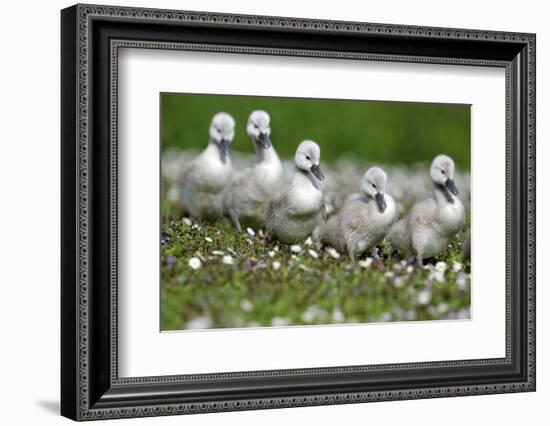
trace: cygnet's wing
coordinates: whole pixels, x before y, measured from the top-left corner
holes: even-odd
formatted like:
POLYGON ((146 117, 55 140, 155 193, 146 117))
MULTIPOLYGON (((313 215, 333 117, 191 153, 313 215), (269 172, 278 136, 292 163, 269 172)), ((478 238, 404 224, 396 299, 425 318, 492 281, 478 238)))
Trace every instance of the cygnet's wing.
POLYGON ((362 197, 358 196, 350 201, 346 202, 339 212, 340 222, 340 226, 344 236, 346 237, 356 232, 359 228, 367 223, 369 218, 369 209, 367 204, 363 201, 362 197))
POLYGON ((267 214, 266 224, 266 228, 269 230, 278 224, 280 220, 284 217, 284 213, 288 208, 288 194, 285 192, 273 198, 270 203, 267 214))
POLYGON ((437 217, 438 210, 436 200, 432 197, 428 198, 415 204, 411 210, 409 217, 409 224, 412 230, 413 229, 418 226, 425 226, 434 223, 437 217))

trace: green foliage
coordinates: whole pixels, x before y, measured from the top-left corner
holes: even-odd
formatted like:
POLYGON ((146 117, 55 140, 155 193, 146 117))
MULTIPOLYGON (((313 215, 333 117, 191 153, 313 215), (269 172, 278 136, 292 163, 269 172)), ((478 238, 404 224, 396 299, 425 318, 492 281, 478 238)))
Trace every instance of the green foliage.
POLYGON ((344 254, 337 260, 324 251, 316 252, 319 258, 315 258, 308 252, 314 248, 302 243, 300 253, 292 253, 288 246, 266 241, 262 236, 237 233, 226 221, 213 225, 199 222, 190 227, 180 220, 168 219, 162 227, 161 262, 162 283, 161 296, 161 326, 164 331, 185 328, 188 322, 198 317, 209 317, 214 327, 268 326, 274 324, 274 318, 284 318, 289 325, 310 324, 418 320, 443 319, 461 312, 467 312, 470 305, 469 264, 461 254, 462 233, 438 259, 447 262, 447 269, 434 280, 438 270, 432 266, 427 269, 410 266, 393 252, 388 242, 384 240, 380 251, 381 259, 372 261, 368 268, 363 262, 352 265, 344 254), (187 264, 192 257, 202 258, 202 266, 195 271, 187 264), (453 262, 460 262, 464 272, 453 271, 453 262), (223 262, 224 256, 231 256, 229 264, 223 262), (276 270, 272 262, 280 262, 280 269, 276 270), (459 275, 468 282, 460 284, 459 275))
POLYGON ((361 158, 372 163, 393 164, 411 164, 419 162, 430 162, 438 153, 445 153, 455 160, 457 168, 470 169, 470 105, 361 101, 206 95, 161 94, 162 114, 162 150, 172 147, 202 149, 207 143, 210 120, 216 112, 225 111, 233 115, 237 124, 236 136, 232 145, 234 150, 251 153, 253 149, 246 132, 246 121, 251 111, 258 109, 266 110, 271 116, 273 144, 283 158, 293 158, 296 147, 301 140, 312 139, 320 143, 323 161, 331 162, 344 155, 361 158))

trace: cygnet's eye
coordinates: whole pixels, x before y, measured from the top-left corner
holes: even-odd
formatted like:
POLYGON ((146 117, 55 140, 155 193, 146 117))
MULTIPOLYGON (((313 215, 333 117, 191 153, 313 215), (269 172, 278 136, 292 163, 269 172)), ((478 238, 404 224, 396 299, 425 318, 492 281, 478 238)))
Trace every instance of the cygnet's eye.
POLYGON ((375 188, 376 188, 376 186, 373 182, 372 184, 372 187, 375 188))
POLYGON ((306 158, 308 161, 311 160, 310 156, 308 155, 306 155, 306 158))
POLYGON ((441 170, 442 174, 446 175, 445 174, 445 171, 443 170, 441 170))

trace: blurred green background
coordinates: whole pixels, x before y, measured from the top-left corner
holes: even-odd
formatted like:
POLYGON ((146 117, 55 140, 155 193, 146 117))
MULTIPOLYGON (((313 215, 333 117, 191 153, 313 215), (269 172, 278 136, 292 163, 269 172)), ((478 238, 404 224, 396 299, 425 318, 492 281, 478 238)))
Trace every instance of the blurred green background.
POLYGON ((342 156, 349 156, 383 164, 411 164, 419 162, 430 162, 438 153, 445 153, 453 158, 459 169, 470 170, 470 105, 337 100, 260 97, 220 95, 196 95, 161 93, 162 147, 163 151, 172 147, 184 149, 203 149, 208 141, 208 129, 212 116, 219 111, 229 112, 237 120, 236 135, 232 145, 233 150, 245 153, 253 153, 253 146, 246 132, 246 122, 251 111, 262 108, 271 115, 271 139, 281 158, 292 158, 299 141, 306 139, 312 139, 319 143, 322 152, 321 160, 329 163, 342 156))

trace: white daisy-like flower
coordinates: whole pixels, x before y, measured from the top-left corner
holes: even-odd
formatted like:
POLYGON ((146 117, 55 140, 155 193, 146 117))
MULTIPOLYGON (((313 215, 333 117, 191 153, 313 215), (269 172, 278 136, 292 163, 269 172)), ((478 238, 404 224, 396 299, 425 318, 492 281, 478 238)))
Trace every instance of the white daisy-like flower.
POLYGON ((310 249, 309 248, 308 253, 312 258, 317 259, 319 257, 317 252, 314 250, 310 249))
POLYGON ((251 237, 255 236, 255 232, 252 228, 248 227, 247 226, 246 232, 247 230, 248 235, 253 236, 251 237))
POLYGON ((392 318, 392 316, 390 312, 383 312, 378 319, 378 322, 389 322, 392 318))
POLYGON ((301 246, 297 244, 294 244, 290 246, 290 251, 294 253, 301 253, 302 251, 302 250, 301 246))
POLYGON ((222 261, 223 264, 232 265, 234 264, 234 260, 233 260, 232 256, 228 255, 224 255, 226 256, 223 256, 222 261))
POLYGON ((186 323, 185 328, 188 329, 206 329, 211 328, 215 325, 214 324, 211 318, 207 316, 200 316, 193 319, 186 323))
POLYGON ((373 261, 374 260, 370 257, 368 257, 364 260, 360 260, 358 261, 358 265, 362 268, 369 268, 371 265, 373 261))
POLYGON ((444 271, 438 270, 432 270, 429 275, 428 278, 429 280, 438 282, 439 283, 443 283, 445 280, 444 271))
POLYGON ((332 319, 334 323, 341 323, 345 321, 345 316, 341 309, 339 308, 334 308, 332 312, 332 319))
POLYGON ((268 252, 269 257, 273 258, 276 254, 276 252, 272 250, 268 252))
POLYGON ((450 305, 448 303, 442 302, 437 305, 436 310, 437 314, 443 314, 446 312, 450 309, 450 305))
POLYGON ((302 315, 302 320, 307 323, 311 323, 317 321, 321 321, 325 320, 327 316, 327 312, 323 309, 316 305, 311 305, 306 309, 302 315))
POLYGON ((412 265, 408 265, 406 268, 407 275, 408 274, 412 274, 414 271, 414 267, 412 265))
POLYGON ((186 217, 182 219, 182 221, 186 226, 191 227, 193 225, 191 220, 188 218, 186 217))
POLYGON ((213 242, 212 238, 206 236, 205 238, 204 236, 205 241, 209 242, 207 243, 211 243, 213 242))
POLYGON ((272 267, 274 271, 278 271, 281 267, 281 262, 277 261, 273 261, 272 263, 272 267))
POLYGON ((463 265, 459 262, 457 262, 455 261, 452 266, 452 268, 453 272, 457 273, 461 271, 463 267, 463 265))
POLYGON ((426 289, 424 290, 422 290, 417 296, 417 300, 418 304, 423 305, 427 305, 430 301, 431 297, 431 293, 430 290, 426 289))
POLYGON ((304 244, 308 246, 312 246, 314 244, 311 238, 312 237, 308 237, 305 241, 304 244))
POLYGON ((403 278, 401 277, 396 277, 393 282, 393 283, 396 288, 402 288, 404 286, 405 282, 403 278))
POLYGON ((333 257, 335 259, 339 259, 340 257, 340 253, 335 249, 331 247, 327 247, 325 251, 329 254, 329 256, 333 257))
POLYGON ((211 254, 215 256, 223 256, 225 253, 223 251, 217 250, 213 250, 211 254))
POLYGON ((189 259, 188 264, 193 270, 195 270, 199 269, 202 265, 202 263, 200 259, 196 257, 193 257, 189 259))
POLYGON ((271 321, 271 325, 274 327, 279 327, 288 326, 292 324, 292 321, 286 317, 274 316, 271 321))
POLYGON ((246 299, 242 299, 240 302, 240 306, 242 310, 246 312, 250 312, 253 308, 253 303, 246 299))
POLYGON ((435 268, 438 272, 439 271, 445 272, 447 268, 447 264, 445 262, 441 261, 440 261, 436 263, 435 268))

